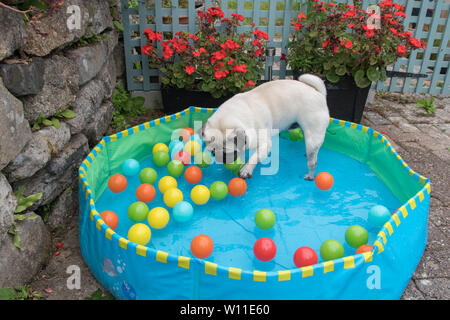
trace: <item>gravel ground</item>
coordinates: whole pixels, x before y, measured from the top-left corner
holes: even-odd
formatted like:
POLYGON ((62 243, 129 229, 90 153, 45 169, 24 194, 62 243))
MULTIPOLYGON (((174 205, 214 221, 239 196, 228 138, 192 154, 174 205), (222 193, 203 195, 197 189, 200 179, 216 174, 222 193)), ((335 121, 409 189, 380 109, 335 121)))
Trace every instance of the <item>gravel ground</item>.
MULTIPOLYGON (((449 241, 450 169, 450 96, 437 96, 435 103, 437 109, 434 115, 428 115, 424 110, 416 105, 417 99, 431 97, 426 95, 408 94, 378 93, 374 102, 367 107, 362 123, 384 133, 389 137, 394 147, 414 170, 431 179, 432 186, 430 216, 428 227, 428 242, 423 256, 402 298, 406 300, 421 300, 450 299, 449 241)), ((106 291, 95 279, 87 267, 81 256, 78 239, 77 217, 74 217, 70 226, 54 236, 54 247, 56 253, 57 243, 62 243, 63 247, 58 249, 61 253, 57 256, 53 256, 46 268, 39 274, 31 285, 32 289, 43 293, 45 299, 84 299, 90 297, 97 289, 108 295, 106 291), (68 289, 66 284, 69 276, 66 269, 72 265, 80 267, 81 283, 80 289, 68 289)))

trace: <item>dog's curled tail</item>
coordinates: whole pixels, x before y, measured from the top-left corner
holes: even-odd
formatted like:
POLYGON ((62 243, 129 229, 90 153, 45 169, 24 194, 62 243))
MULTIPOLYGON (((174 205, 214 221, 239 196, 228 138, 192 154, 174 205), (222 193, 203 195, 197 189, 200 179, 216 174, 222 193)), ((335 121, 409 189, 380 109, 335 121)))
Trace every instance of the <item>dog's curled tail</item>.
POLYGON ((312 87, 322 94, 325 98, 327 94, 327 93, 325 85, 323 80, 320 78, 314 75, 310 74, 302 74, 298 79, 298 81, 302 82, 312 87))

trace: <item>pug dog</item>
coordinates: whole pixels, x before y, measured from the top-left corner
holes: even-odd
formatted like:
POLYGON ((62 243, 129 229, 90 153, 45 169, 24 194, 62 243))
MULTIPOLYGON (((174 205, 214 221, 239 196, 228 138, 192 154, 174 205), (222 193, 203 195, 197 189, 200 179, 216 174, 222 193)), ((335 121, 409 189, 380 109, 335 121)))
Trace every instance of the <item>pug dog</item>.
POLYGON ((319 77, 309 74, 304 74, 296 80, 278 80, 267 82, 247 92, 237 94, 222 104, 200 129, 199 134, 204 140, 206 147, 219 162, 230 163, 236 160, 238 155, 247 149, 255 151, 241 168, 239 172, 239 177, 246 179, 251 177, 256 166, 270 154, 272 141, 272 136, 280 131, 288 129, 297 124, 302 129, 305 141, 308 172, 304 176, 305 180, 314 180, 318 153, 323 143, 326 131, 329 124, 329 112, 326 99, 326 88, 324 82, 319 77))

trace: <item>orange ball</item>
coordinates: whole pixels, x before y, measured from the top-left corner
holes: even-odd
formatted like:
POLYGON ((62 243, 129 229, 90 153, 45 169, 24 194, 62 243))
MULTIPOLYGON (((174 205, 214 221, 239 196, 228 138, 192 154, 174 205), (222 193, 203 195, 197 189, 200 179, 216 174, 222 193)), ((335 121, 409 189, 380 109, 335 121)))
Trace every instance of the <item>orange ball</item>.
POLYGON ((182 129, 180 135, 185 143, 186 142, 189 141, 191 136, 194 135, 195 131, 191 128, 187 128, 182 129))
POLYGON ((333 176, 330 173, 326 172, 320 172, 315 178, 315 183, 317 187, 321 190, 328 190, 333 186, 334 182, 333 176))
POLYGON ((106 210, 108 211, 103 211, 100 215, 102 219, 108 227, 114 230, 118 225, 118 216, 112 211, 110 211, 106 210))
POLYGON ((247 190, 247 186, 245 180, 241 178, 236 178, 238 177, 231 179, 228 185, 228 193, 234 196, 241 196, 245 194, 247 190))
POLYGON ((127 186, 127 180, 123 175, 119 174, 114 174, 116 175, 111 176, 108 181, 108 186, 111 191, 115 193, 119 193, 125 190, 127 186))
POLYGON ((200 168, 196 166, 189 166, 191 167, 187 168, 184 174, 184 176, 187 182, 193 184, 199 183, 201 181, 202 177, 202 172, 200 168))
POLYGON ((139 201, 146 202, 150 202, 154 199, 156 191, 153 185, 144 183, 145 184, 141 184, 136 190, 136 196, 139 201))
POLYGON ((355 254, 359 254, 365 252, 371 252, 373 250, 373 246, 371 245, 361 245, 357 250, 355 254))
POLYGON ((191 244, 191 251, 194 256, 198 258, 202 259, 206 258, 210 256, 213 250, 214 246, 212 239, 208 236, 203 234, 199 235, 198 235, 192 239, 191 244))

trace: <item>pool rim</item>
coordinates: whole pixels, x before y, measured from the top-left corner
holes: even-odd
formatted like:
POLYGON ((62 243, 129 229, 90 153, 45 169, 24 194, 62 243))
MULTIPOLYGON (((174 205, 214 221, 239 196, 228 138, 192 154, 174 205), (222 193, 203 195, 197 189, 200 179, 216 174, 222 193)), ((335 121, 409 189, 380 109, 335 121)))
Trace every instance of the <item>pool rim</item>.
POLYGON ((275 271, 244 270, 240 268, 223 266, 206 260, 193 257, 179 256, 171 253, 140 245, 126 239, 107 226, 96 209, 91 189, 85 177, 89 166, 108 143, 154 126, 177 119, 192 112, 212 113, 217 109, 209 108, 201 108, 192 106, 178 113, 152 120, 103 138, 91 151, 83 161, 79 169, 79 182, 85 194, 85 198, 89 205, 90 220, 94 222, 97 230, 103 233, 108 240, 115 240, 120 248, 127 250, 132 248, 137 255, 154 259, 159 262, 169 264, 175 263, 179 268, 191 269, 191 262, 202 269, 205 274, 217 276, 224 273, 228 278, 239 280, 244 277, 256 281, 267 281, 273 279, 280 281, 290 280, 293 275, 297 276, 301 274, 301 278, 315 276, 338 270, 342 267, 346 269, 353 268, 361 262, 366 263, 372 261, 374 255, 382 253, 388 241, 388 237, 392 235, 402 222, 416 207, 418 202, 422 202, 425 198, 425 192, 428 196, 431 191, 431 184, 429 179, 419 174, 409 167, 399 154, 395 150, 386 136, 369 127, 344 120, 330 118, 330 122, 353 129, 362 131, 369 134, 383 143, 393 157, 400 162, 409 175, 421 183, 424 187, 395 211, 391 216, 390 220, 381 227, 373 244, 373 251, 347 256, 337 259, 321 262, 311 266, 275 271))

